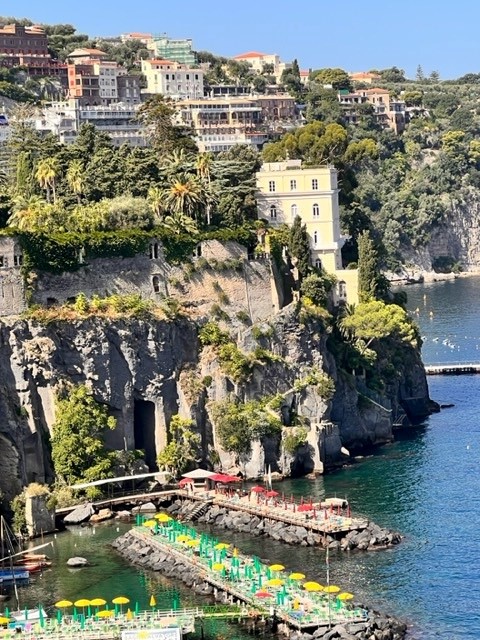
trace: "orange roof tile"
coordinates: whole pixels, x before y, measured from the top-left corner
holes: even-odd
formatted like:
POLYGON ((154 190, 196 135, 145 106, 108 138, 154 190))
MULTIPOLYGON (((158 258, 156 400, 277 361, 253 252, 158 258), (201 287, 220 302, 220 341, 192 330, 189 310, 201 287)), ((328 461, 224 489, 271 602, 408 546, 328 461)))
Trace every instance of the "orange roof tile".
POLYGON ((174 61, 163 59, 148 59, 144 61, 147 62, 145 63, 164 65, 178 65, 180 64, 174 61))
POLYGON ((108 54, 98 49, 88 48, 78 48, 73 51, 67 57, 83 56, 90 55, 104 56, 108 54))
POLYGON ((235 56, 234 55, 234 59, 240 59, 251 58, 264 57, 269 55, 271 54, 266 54, 258 52, 248 52, 246 53, 235 56))

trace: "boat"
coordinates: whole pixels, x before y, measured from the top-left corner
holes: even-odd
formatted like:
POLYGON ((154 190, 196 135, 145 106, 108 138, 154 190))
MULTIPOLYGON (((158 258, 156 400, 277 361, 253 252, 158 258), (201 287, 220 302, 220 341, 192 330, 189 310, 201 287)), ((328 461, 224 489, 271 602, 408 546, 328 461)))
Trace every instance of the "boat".
POLYGON ((13 568, 9 569, 0 569, 0 576, 3 584, 10 582, 20 581, 29 579, 29 573, 27 569, 23 567, 21 569, 17 569, 13 568))
POLYGON ((14 565, 14 571, 26 571, 30 573, 40 571, 51 566, 52 564, 51 562, 43 561, 38 562, 30 562, 22 564, 14 565))
POLYGON ((16 559, 17 564, 21 564, 33 562, 47 562, 51 559, 45 554, 41 554, 29 553, 27 549, 22 555, 22 556, 16 559))

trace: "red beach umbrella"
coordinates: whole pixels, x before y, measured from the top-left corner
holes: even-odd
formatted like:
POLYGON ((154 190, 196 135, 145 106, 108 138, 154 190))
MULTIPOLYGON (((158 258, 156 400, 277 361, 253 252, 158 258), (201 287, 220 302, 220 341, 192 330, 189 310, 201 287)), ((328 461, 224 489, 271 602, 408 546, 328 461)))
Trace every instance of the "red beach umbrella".
POLYGON ((262 493, 266 490, 263 487, 259 486, 255 486, 249 490, 253 493, 262 493))
POLYGON ((279 495, 279 493, 278 492, 274 490, 269 490, 271 491, 267 491, 265 494, 266 497, 275 497, 279 495))
POLYGON ((297 511, 300 512, 305 512, 309 511, 313 509, 313 506, 309 504, 304 503, 304 504, 299 505, 297 511))
POLYGON ((273 597, 273 595, 266 591, 259 591, 255 593, 255 596, 261 598, 269 598, 273 597))
POLYGON ((194 483, 194 480, 190 478, 182 478, 184 479, 180 480, 179 485, 181 487, 188 485, 186 484, 194 483))

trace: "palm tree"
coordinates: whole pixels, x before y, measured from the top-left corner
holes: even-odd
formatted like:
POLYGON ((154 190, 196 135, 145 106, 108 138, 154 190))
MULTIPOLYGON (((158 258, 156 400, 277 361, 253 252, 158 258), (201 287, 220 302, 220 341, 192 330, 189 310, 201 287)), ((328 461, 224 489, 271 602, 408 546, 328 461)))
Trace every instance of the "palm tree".
POLYGON ((183 234, 196 235, 198 232, 198 228, 196 222, 189 216, 181 212, 177 212, 166 216, 163 220, 164 226, 177 234, 183 234))
POLYGON ((213 163, 213 157, 211 153, 201 153, 196 156, 195 168, 199 179, 203 181, 205 185, 205 191, 208 196, 206 199, 205 208, 207 225, 210 225, 210 209, 213 201, 211 187, 211 170, 213 163))
POLYGON ((19 197, 14 200, 13 212, 10 216, 7 222, 8 226, 13 227, 21 231, 37 231, 42 228, 44 220, 44 215, 45 201, 37 195, 33 195, 28 198, 19 197))
POLYGON ((176 149, 172 152, 166 155, 163 159, 162 166, 165 170, 166 174, 171 177, 176 174, 182 173, 186 174, 191 171, 193 158, 185 153, 185 151, 182 147, 180 150, 176 149))
POLYGON ((158 220, 161 220, 162 217, 164 197, 164 191, 161 187, 153 186, 149 188, 147 196, 147 201, 150 208, 158 220))
POLYGON ((54 204, 56 202, 55 179, 59 172, 59 166, 58 159, 53 157, 40 160, 38 163, 35 176, 41 188, 45 189, 46 192, 47 202, 50 202, 50 192, 52 192, 54 204))
POLYGON ((191 217, 195 217, 199 209, 205 202, 205 192, 198 178, 192 176, 180 175, 172 179, 170 186, 163 191, 163 208, 175 214, 183 214, 191 217))
POLYGON ((81 202, 81 195, 82 195, 85 182, 85 175, 83 165, 81 161, 76 159, 69 164, 66 175, 66 179, 69 186, 73 193, 76 195, 78 204, 82 203, 81 202))

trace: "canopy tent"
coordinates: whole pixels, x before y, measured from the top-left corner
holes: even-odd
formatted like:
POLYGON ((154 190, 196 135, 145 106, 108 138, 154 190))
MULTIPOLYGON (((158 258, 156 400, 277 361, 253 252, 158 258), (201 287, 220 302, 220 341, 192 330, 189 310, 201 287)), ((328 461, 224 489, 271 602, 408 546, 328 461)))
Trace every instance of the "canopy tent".
POLYGON ((237 482, 241 480, 241 478, 227 474, 217 473, 216 473, 212 475, 209 479, 215 482, 220 482, 224 483, 237 482))
POLYGON ((198 468, 194 470, 184 474, 182 474, 183 479, 184 478, 188 478, 202 480, 207 479, 214 475, 216 475, 215 473, 204 469, 198 468))

